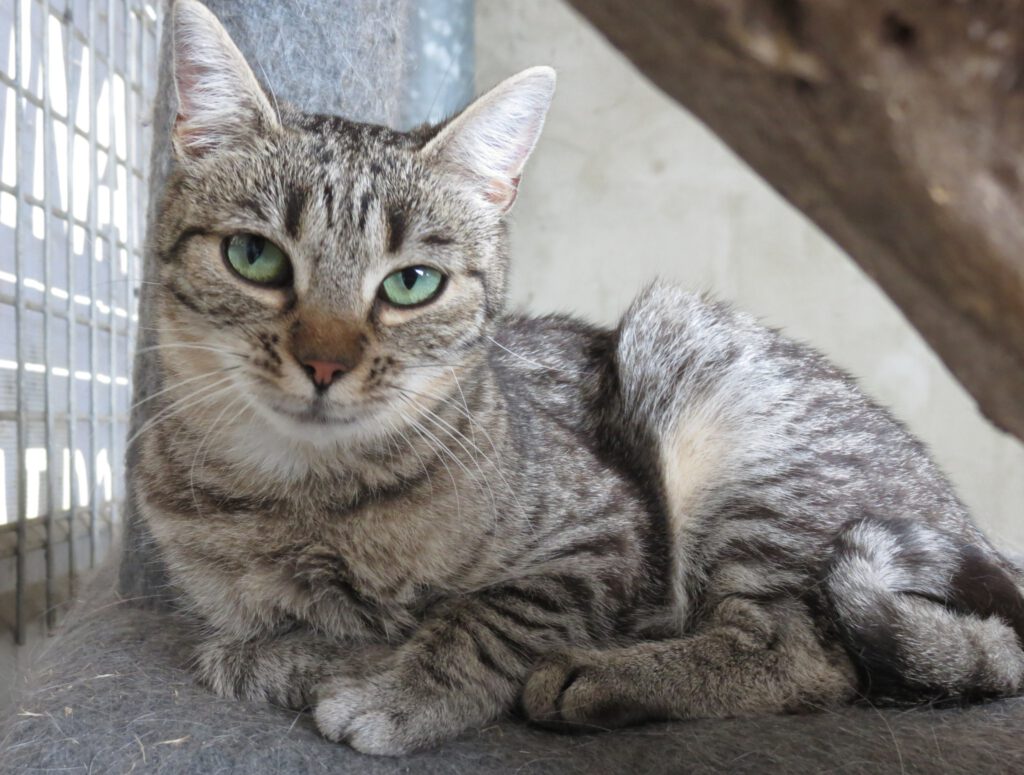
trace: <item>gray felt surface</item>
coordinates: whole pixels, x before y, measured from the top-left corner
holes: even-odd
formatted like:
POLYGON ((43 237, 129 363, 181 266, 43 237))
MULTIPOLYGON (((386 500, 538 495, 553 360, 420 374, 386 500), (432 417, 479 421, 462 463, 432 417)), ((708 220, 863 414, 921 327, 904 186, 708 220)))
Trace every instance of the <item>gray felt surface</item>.
POLYGON ((140 609, 114 597, 115 568, 105 568, 37 664, 11 715, 0 729, 0 772, 159 773, 558 773, 812 773, 1001 773, 1024 772, 1024 699, 967 708, 895 710, 852 707, 812 715, 657 724, 610 733, 569 737, 533 729, 512 719, 469 733, 437 750, 399 759, 370 758, 319 738, 309 715, 216 698, 194 683, 185 666, 189 651, 188 627, 178 615, 140 609))

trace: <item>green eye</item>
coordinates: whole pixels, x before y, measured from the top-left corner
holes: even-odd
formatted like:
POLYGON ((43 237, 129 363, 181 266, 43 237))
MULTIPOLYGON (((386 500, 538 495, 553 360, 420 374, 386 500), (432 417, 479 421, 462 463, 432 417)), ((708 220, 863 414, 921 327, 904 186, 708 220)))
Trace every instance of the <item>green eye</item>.
POLYGON ((386 277, 381 287, 380 294, 381 298, 397 306, 402 306, 406 307, 420 305, 432 300, 439 295, 444 283, 444 276, 437 270, 423 266, 413 266, 395 272, 386 277))
POLYGON ((277 286, 286 285, 291 279, 291 263, 282 250, 272 242, 254 234, 238 234, 226 239, 223 244, 223 248, 226 260, 233 270, 243 278, 255 283, 277 286))

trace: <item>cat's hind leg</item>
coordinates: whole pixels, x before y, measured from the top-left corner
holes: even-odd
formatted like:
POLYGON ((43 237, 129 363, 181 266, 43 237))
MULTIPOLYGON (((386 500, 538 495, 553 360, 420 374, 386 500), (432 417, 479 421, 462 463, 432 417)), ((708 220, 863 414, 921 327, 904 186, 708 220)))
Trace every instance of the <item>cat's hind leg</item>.
POLYGON ((1024 691, 1024 602, 1014 570, 985 545, 966 543, 924 523, 908 520, 867 518, 854 521, 840 532, 822 586, 834 625, 859 669, 864 693, 874 699, 916 701, 960 697, 971 699, 1011 695, 1024 691))
POLYGON ((650 720, 738 716, 798 711, 837 704, 853 698, 856 678, 850 661, 840 649, 830 650, 823 646, 809 612, 801 602, 788 599, 764 602, 737 596, 723 599, 692 635, 676 639, 641 643, 629 647, 605 650, 572 650, 551 655, 537 666, 525 685, 521 704, 528 718, 542 725, 564 730, 597 730, 650 720))

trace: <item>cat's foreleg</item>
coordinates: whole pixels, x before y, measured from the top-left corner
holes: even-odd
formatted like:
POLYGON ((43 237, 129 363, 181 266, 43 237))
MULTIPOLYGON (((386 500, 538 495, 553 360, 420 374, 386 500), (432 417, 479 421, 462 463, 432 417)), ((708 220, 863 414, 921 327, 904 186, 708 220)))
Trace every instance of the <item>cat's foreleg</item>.
POLYGON ((762 603, 736 597, 723 600, 704 624, 688 637, 607 650, 571 650, 545 658, 527 680, 522 703, 530 720, 561 730, 599 730, 648 720, 737 716, 790 711, 826 706, 850 699, 855 691, 855 671, 843 652, 823 648, 815 634, 810 617, 798 602, 762 603))
POLYGON ((315 714, 319 730, 330 739, 344 742, 365 753, 396 755, 431 745, 488 722, 510 709, 517 698, 530 667, 543 654, 555 648, 587 643, 598 613, 593 605, 594 593, 581 594, 580 585, 588 583, 580 578, 542 577, 493 588, 464 598, 446 601, 430 614, 408 642, 399 648, 389 669, 367 677, 342 677, 327 681, 321 688, 315 714))
POLYGON ((213 635, 201 641, 195 651, 195 670, 200 681, 221 696, 260 701, 295 709, 312 707, 316 687, 333 676, 350 672, 364 674, 387 659, 387 646, 349 645, 301 628, 290 632, 269 634, 244 640, 231 635, 213 635))

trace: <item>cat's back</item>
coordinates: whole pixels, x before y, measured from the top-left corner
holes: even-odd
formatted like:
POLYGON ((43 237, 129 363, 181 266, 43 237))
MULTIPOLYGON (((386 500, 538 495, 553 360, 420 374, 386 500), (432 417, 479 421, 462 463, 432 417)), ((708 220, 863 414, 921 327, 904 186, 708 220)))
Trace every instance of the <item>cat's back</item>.
POLYGON ((628 462, 629 475, 645 477, 640 487, 660 490, 670 509, 674 494, 679 509, 730 508, 737 502, 756 502, 775 510, 808 514, 837 525, 866 511, 893 517, 923 518, 957 532, 974 530, 950 483, 924 447, 892 414, 863 394, 855 380, 813 348, 788 337, 727 304, 660 281, 640 293, 614 330, 596 327, 566 316, 510 317, 494 338, 490 359, 503 391, 532 426, 526 432, 543 433, 532 420, 545 418, 577 435, 580 442, 600 449, 619 448, 611 458, 628 462))
POLYGON ((870 513, 893 518, 910 517, 940 523, 955 532, 973 529, 951 485, 922 444, 891 413, 863 394, 855 380, 813 348, 790 338, 728 305, 659 281, 638 296, 617 330, 615 357, 624 427, 645 427, 647 437, 658 440, 664 479, 671 488, 674 477, 681 500, 689 508, 712 491, 715 507, 731 508, 737 502, 757 503, 785 513, 803 513, 833 525, 870 513), (672 464, 679 476, 664 474, 672 464))

